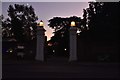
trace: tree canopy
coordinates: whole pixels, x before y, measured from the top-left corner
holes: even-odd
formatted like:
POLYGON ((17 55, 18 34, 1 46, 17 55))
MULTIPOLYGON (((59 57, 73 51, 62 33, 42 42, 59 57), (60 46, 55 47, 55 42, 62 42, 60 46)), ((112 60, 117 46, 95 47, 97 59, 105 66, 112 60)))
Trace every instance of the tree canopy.
POLYGON ((64 18, 60 17, 53 17, 53 18, 49 20, 49 25, 48 23, 49 27, 50 27, 55 30, 54 31, 53 34, 54 32, 54 36, 52 36, 50 42, 52 42, 53 46, 53 49, 56 50, 56 54, 59 55, 66 55, 67 52, 68 54, 69 48, 69 30, 71 22, 71 21, 75 21, 76 23, 76 27, 79 28, 80 28, 81 20, 81 18, 76 16, 71 16, 73 17, 68 17, 64 18), (63 50, 65 49, 68 51, 63 50))
POLYGON ((81 28, 80 26, 81 22, 81 18, 76 16, 71 16, 73 17, 68 17, 64 18, 60 17, 53 17, 53 18, 49 20, 49 25, 48 23, 49 27, 50 27, 55 30, 54 31, 53 34, 54 32, 54 36, 53 36, 55 40, 59 40, 64 37, 66 38, 67 37, 68 39, 69 35, 69 30, 71 21, 75 21, 76 23, 76 27, 81 28))
POLYGON ((98 39, 98 36, 100 40, 100 38, 102 39, 104 38, 109 39, 113 37, 114 37, 115 40, 115 35, 117 38, 118 34, 119 26, 119 22, 118 22, 119 20, 118 15, 119 17, 119 12, 118 12, 120 7, 120 3, 118 2, 111 2, 113 3, 107 2, 90 2, 89 5, 90 6, 86 9, 84 9, 84 13, 83 18, 84 24, 82 25, 87 26, 88 26, 89 29, 92 33, 93 31, 94 37, 95 35, 98 39))
POLYGON ((76 16, 71 16, 73 17, 68 17, 64 18, 60 17, 53 17, 53 18, 49 20, 49 24, 48 24, 50 28, 51 26, 52 30, 53 28, 55 32, 62 29, 63 28, 70 27, 70 25, 71 21, 75 21, 77 24, 76 24, 78 28, 78 23, 79 25, 80 24, 81 18, 76 16))
POLYGON ((14 36, 16 40, 22 42, 20 41, 30 40, 34 38, 35 37, 35 33, 36 25, 37 25, 36 20, 38 20, 37 16, 35 15, 34 8, 30 5, 25 5, 16 4, 12 5, 9 5, 8 10, 8 15, 9 17, 4 21, 2 25, 3 25, 3 28, 8 27, 12 28, 11 29, 11 32, 14 36))

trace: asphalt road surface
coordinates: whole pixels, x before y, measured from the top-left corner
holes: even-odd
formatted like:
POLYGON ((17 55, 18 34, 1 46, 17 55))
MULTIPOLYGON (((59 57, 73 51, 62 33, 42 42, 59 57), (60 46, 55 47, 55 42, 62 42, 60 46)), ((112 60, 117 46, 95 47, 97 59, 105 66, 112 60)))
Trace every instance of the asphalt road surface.
POLYGON ((20 79, 25 78, 105 78, 120 79, 119 74, 119 64, 117 63, 89 63, 73 62, 67 62, 69 61, 62 59, 64 60, 60 59, 53 59, 48 60, 44 62, 34 61, 35 60, 31 61, 25 61, 21 60, 19 61, 11 60, 7 61, 3 61, 2 77, 3 79, 18 78, 22 78, 20 79))

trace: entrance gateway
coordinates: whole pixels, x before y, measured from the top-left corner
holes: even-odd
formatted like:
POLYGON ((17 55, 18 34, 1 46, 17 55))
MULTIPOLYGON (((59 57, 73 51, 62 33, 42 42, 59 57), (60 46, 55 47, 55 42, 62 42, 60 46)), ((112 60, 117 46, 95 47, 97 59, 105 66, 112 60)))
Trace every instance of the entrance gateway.
MULTIPOLYGON (((39 25, 37 27, 37 43, 36 54, 35 59, 43 62, 44 60, 44 48, 45 44, 44 46, 45 40, 45 29, 43 27, 43 21, 40 21, 39 25)), ((76 61, 77 59, 77 45, 76 47, 77 40, 76 31, 77 33, 77 28, 75 26, 75 22, 73 21, 72 20, 71 25, 69 32, 70 37, 69 40, 70 40, 69 43, 70 44, 69 48, 70 46, 69 50, 70 48, 69 52, 70 56, 69 54, 69 60, 67 61, 76 61)))

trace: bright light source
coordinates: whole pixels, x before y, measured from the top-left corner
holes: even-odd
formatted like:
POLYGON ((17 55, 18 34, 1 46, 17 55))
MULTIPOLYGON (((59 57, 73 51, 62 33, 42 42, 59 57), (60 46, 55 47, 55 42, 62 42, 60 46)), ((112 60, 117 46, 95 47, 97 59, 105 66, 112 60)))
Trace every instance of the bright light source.
POLYGON ((11 53, 14 51, 10 50, 10 54, 11 53))
POLYGON ((55 50, 52 51, 55 52, 55 50))
POLYGON ((71 23, 71 27, 77 26, 75 24, 75 21, 72 21, 71 23))
POLYGON ((82 31, 78 30, 77 29, 77 33, 80 33, 82 31))
POLYGON ((39 22, 39 26, 44 26, 44 24, 42 20, 39 22))
POLYGON ((34 28, 30 27, 31 30, 34 30, 32 29, 34 28))
POLYGON ((64 50, 66 51, 68 49, 65 48, 64 50))

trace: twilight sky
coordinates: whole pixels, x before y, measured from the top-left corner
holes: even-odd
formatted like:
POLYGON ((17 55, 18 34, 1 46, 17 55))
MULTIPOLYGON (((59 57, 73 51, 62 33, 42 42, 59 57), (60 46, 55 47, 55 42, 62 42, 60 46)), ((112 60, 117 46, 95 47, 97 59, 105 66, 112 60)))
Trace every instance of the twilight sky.
POLYGON ((45 25, 44 27, 46 30, 46 31, 45 35, 47 36, 47 40, 49 40, 52 35, 52 31, 54 31, 50 28, 49 28, 47 24, 48 24, 48 20, 54 17, 66 17, 75 16, 82 17, 83 11, 83 9, 88 7, 88 3, 86 2, 2 2, 2 14, 6 17, 7 17, 7 13, 8 7, 11 3, 12 5, 15 4, 21 4, 28 5, 26 4, 32 5, 35 10, 35 12, 39 19, 38 18, 38 22, 41 20, 43 20, 45 25))

